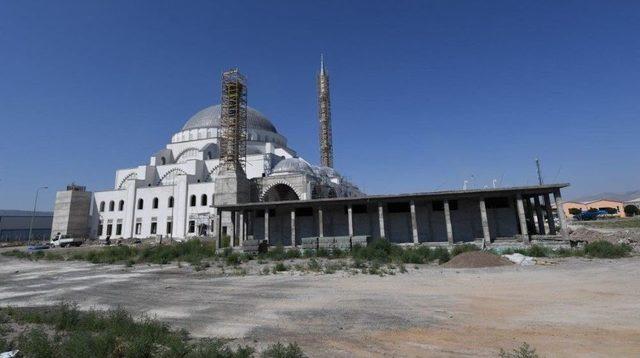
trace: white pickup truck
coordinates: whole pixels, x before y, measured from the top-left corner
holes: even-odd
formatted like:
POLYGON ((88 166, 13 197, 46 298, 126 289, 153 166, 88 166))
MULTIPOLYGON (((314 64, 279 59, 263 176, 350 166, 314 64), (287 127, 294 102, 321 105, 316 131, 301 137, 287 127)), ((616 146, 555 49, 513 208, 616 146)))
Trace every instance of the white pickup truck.
POLYGON ((71 236, 58 234, 57 235, 50 239, 50 245, 55 247, 80 246, 84 241, 83 239, 79 238, 69 237, 71 236))

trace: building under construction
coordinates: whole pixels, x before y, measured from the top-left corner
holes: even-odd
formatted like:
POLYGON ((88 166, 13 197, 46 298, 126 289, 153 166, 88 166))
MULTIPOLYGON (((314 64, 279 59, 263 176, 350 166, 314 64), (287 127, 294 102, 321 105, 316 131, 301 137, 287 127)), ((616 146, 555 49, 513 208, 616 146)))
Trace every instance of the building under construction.
MULTIPOLYGON (((334 169, 329 82, 329 74, 322 60, 317 79, 320 164, 315 165, 299 156, 287 143, 287 139, 266 116, 247 105, 247 79, 236 69, 222 73, 221 105, 209 106, 193 115, 172 137, 170 143, 152 155, 146 165, 116 171, 113 189, 87 194, 82 203, 56 205, 55 217, 66 218, 73 212, 88 216, 86 231, 88 236, 102 239, 163 237, 181 241, 193 237, 208 237, 223 242, 222 237, 229 237, 231 246, 242 246, 246 240, 265 241, 272 245, 297 246, 312 239, 327 241, 342 238, 383 238, 396 243, 442 245, 476 241, 489 245, 505 240, 518 240, 525 244, 532 240, 567 239, 564 216, 560 210, 555 221, 552 206, 562 207, 561 189, 567 184, 551 184, 519 187, 367 196, 334 169)), ((309 126, 316 120, 309 118, 309 126)))

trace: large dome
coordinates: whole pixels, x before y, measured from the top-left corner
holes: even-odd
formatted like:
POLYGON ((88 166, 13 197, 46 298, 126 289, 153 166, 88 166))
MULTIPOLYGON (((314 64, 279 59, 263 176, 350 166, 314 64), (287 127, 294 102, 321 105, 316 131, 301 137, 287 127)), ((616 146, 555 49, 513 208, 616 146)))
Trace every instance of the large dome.
MULTIPOLYGON (((214 105, 201 110, 190 118, 183 127, 182 130, 186 130, 200 128, 205 128, 220 127, 221 109, 221 105, 214 105)), ((277 133, 275 126, 262 114, 256 110, 250 107, 247 107, 247 129, 255 129, 273 132, 273 133, 277 133)))

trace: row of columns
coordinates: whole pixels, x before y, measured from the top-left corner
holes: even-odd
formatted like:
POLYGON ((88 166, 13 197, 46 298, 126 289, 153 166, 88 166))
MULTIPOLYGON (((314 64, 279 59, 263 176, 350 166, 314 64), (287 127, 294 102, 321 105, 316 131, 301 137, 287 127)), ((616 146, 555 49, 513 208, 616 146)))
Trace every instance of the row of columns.
MULTIPOLYGON (((553 219, 550 194, 546 193, 544 197, 544 208, 541 204, 538 196, 534 196, 534 207, 528 209, 533 218, 534 210, 538 223, 538 232, 542 235, 546 234, 543 210, 545 210, 548 220, 549 234, 556 234, 555 223, 553 219)), ((525 207, 531 205, 530 198, 524 198, 519 192, 516 196, 516 208, 520 231, 524 241, 529 243, 529 230, 527 224, 527 211, 525 207)), ((238 243, 241 247, 247 236, 247 218, 244 211, 232 212, 231 246, 235 245, 237 223, 241 223, 238 227, 238 243)), ((485 198, 482 197, 478 199, 484 245, 490 243, 490 231, 485 198)), ((454 242, 449 199, 442 202, 445 220, 447 241, 450 245, 454 242)), ((418 226, 415 201, 410 200, 410 209, 412 243, 419 244, 418 226)), ((378 203, 379 236, 385 238, 385 226, 384 207, 383 203, 378 203)), ((291 238, 292 246, 296 247, 296 217, 295 208, 290 211, 291 229, 291 238)), ((353 206, 348 204, 347 208, 348 222, 348 233, 350 237, 354 235, 353 206)), ((569 238, 565 226, 565 220, 563 210, 557 210, 560 224, 560 233, 564 240, 569 238)), ((324 231, 323 208, 317 208, 318 226, 318 237, 324 237, 324 231)), ((270 215, 268 207, 264 214, 264 239, 269 243, 270 215)), ((218 245, 222 245, 218 238, 222 238, 221 211, 218 209, 216 220, 216 229, 218 241, 218 245)), ((559 189, 553 193, 557 209, 562 207, 562 200, 559 189)))

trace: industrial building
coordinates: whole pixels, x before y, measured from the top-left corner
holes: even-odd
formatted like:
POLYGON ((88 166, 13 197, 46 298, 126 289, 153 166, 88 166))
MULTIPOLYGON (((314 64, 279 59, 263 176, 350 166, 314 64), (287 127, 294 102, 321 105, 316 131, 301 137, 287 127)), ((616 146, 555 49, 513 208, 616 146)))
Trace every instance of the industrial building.
POLYGON ((53 213, 49 212, 36 212, 20 210, 0 210, 0 242, 21 241, 28 241, 30 228, 31 226, 31 238, 34 240, 48 240, 51 232, 53 213))
POLYGON ((480 239, 486 244, 504 238, 519 239, 526 243, 533 237, 567 238, 563 213, 558 211, 559 227, 555 222, 551 207, 562 203, 560 190, 568 184, 556 184, 509 188, 431 192, 408 194, 367 196, 334 169, 329 80, 329 74, 322 60, 317 77, 320 165, 315 165, 300 157, 287 144, 287 139, 265 115, 247 105, 247 81, 236 68, 222 74, 221 104, 208 107, 193 115, 171 139, 170 143, 150 157, 148 164, 116 171, 113 189, 84 194, 70 206, 73 190, 58 193, 53 223, 67 223, 69 217, 82 216, 87 236, 98 239, 165 237, 180 240, 197 236, 215 238, 221 245, 223 237, 229 237, 232 246, 241 246, 246 239, 264 240, 273 245, 298 246, 304 237, 327 237, 363 235, 373 238, 383 238, 399 243, 419 243, 449 244, 480 239))

